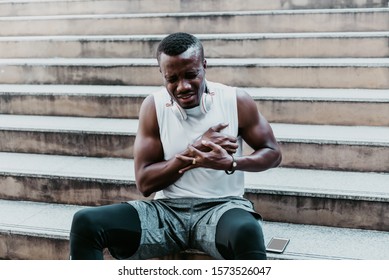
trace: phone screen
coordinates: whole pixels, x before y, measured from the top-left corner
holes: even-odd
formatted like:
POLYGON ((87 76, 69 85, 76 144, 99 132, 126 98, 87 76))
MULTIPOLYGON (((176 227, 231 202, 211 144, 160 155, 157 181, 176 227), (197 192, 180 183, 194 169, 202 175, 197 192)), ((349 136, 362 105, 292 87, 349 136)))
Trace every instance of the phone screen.
POLYGON ((285 250, 286 247, 289 242, 289 239, 279 238, 272 238, 270 242, 268 244, 266 248, 267 251, 281 253, 285 250))

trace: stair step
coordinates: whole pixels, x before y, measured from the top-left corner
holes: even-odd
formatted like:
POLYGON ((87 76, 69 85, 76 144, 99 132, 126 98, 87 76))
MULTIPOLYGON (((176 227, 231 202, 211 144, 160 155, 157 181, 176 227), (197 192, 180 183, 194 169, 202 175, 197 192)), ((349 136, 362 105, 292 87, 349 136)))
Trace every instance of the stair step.
POLYGON ((388 213, 389 205, 389 173, 366 173, 286 168, 278 168, 259 173, 246 173, 246 197, 252 201, 265 220, 303 224, 321 225, 350 228, 360 228, 389 231, 389 217, 388 213))
POLYGON ((350 89, 296 88, 247 88, 247 90, 257 103, 260 111, 267 118, 269 122, 278 123, 311 124, 324 125, 379 126, 389 126, 389 90, 350 89))
MULTIPOLYGON (((33 202, 0 200, 0 239, 5 248, 0 253, 0 259, 68 259, 69 255, 68 246, 68 237, 73 214, 83 207, 71 205, 51 204, 33 202)), ((290 243, 283 254, 269 254, 268 258, 281 259, 365 259, 376 260, 389 258, 388 232, 318 226, 268 222, 264 221, 263 226, 266 244, 273 236, 290 238, 290 243)))
MULTIPOLYGON (((53 154, 133 158, 133 144, 137 129, 138 120, 132 119, 116 119, 94 118, 39 116, 6 115, 0 115, 0 133, 3 140, 0 147, 1 151, 53 154)), ((293 167, 383 172, 387 171, 389 156, 389 127, 364 127, 313 125, 279 124, 274 123, 272 127, 283 151, 283 167, 293 167)), ((246 153, 250 153, 250 148, 245 147, 246 153)))
POLYGON ((367 9, 335 9, 301 10, 250 11, 216 12, 161 13, 91 15, 28 16, 8 17, 0 17, 0 36, 68 35, 95 35, 164 34, 171 33, 172 30, 193 33, 271 33, 294 32, 336 32, 369 31, 388 31, 389 26, 388 19, 389 8, 371 8, 367 9))
POLYGON ((283 155, 283 159, 282 166, 287 167, 311 168, 358 171, 387 172, 387 166, 389 166, 389 151, 388 147, 389 131, 389 127, 347 126, 311 125, 285 124, 281 124, 273 123, 272 127, 276 136, 280 143, 283 155))
POLYGON ((2 84, 0 87, 0 112, 4 114, 37 115, 67 116, 90 117, 125 118, 138 118, 139 110, 141 104, 146 96, 160 88, 156 86, 107 86, 101 85, 97 86, 93 85, 34 85, 2 84))
MULTIPOLYGON (((388 212, 389 198, 389 173, 370 173, 331 171, 285 168, 277 168, 263 172, 255 173, 246 172, 246 189, 245 194, 254 204, 256 208, 263 216, 265 220, 306 224, 316 224, 341 227, 349 227, 382 230, 388 230, 389 220, 388 212)), ((144 199, 136 188, 133 161, 129 159, 79 157, 67 156, 9 153, 0 153, 0 191, 0 199, 7 199, 39 201, 43 202, 87 205, 101 205, 136 199, 144 199)))
POLYGON ((368 259, 373 260, 382 259, 387 261, 389 245, 387 241, 389 236, 388 232, 375 231, 329 227, 306 225, 302 225, 286 223, 264 223, 265 242, 274 236, 281 237, 290 238, 290 242, 283 255, 269 255, 269 258, 273 257, 277 259, 368 259))
MULTIPOLYGON (((316 33, 291 33, 213 34, 199 34, 195 35, 203 42, 207 58, 249 58, 253 57, 270 58, 295 58, 302 57, 307 58, 344 57, 356 58, 371 57, 389 57, 389 50, 386 45, 389 38, 389 32, 348 32, 316 33), (244 52, 239 51, 244 48, 244 52)), ((165 35, 139 35, 115 36, 46 36, 0 37, 0 58, 48 58, 53 57, 76 58, 155 58, 157 46, 165 35)))
MULTIPOLYGON (((286 123, 309 124, 356 125, 389 126, 389 90, 349 89, 265 88, 244 88, 255 100, 259 109, 269 122, 286 123)), ((145 97, 152 92, 156 91, 161 87, 143 86, 101 86, 79 85, 32 85, 2 84, 0 88, 0 113, 5 114, 39 115, 121 118, 138 118, 139 108, 145 97)))
POLYGON ((70 156, 17 153, 3 153, 0 153, 1 192, 0 197, 6 199, 39 201, 55 203, 75 204, 84 205, 101 205, 130 200, 144 198, 136 188, 133 161, 128 159, 118 158, 101 158, 70 156))
POLYGON ((339 0, 335 1, 290 1, 274 0, 270 1, 266 0, 246 0, 243 5, 240 0, 224 0, 214 1, 210 0, 194 1, 170 0, 168 5, 155 5, 155 0, 135 0, 127 1, 123 0, 75 1, 66 0, 46 1, 0 1, 0 16, 47 15, 74 14, 96 14, 119 13, 134 13, 157 12, 177 12, 194 11, 201 12, 205 11, 258 10, 285 9, 311 9, 334 8, 355 8, 378 7, 388 7, 383 0, 344 1, 339 0))
POLYGON ((132 157, 132 148, 137 126, 137 122, 132 120, 120 119, 89 118, 40 116, 0 115, 0 133, 3 138, 0 149, 4 151, 55 154, 76 155, 104 157, 132 157))
POLYGON ((1 210, 0 219, 0 239, 3 246, 4 250, 0 250, 0 259, 12 259, 35 260, 44 259, 48 260, 69 259, 69 247, 68 243, 71 220, 74 213, 83 207, 68 205, 58 205, 42 203, 33 203, 29 202, 0 200, 0 206, 1 210))
MULTIPOLYGON (((251 59, 208 59, 208 68, 207 75, 209 80, 245 87, 278 87, 341 88, 358 88, 389 89, 389 58, 351 59, 344 58, 334 59, 263 59, 253 58, 251 59), (235 75, 239 71, 240 75, 235 75)), ((0 83, 23 84, 83 84, 106 85, 136 85, 159 86, 161 82, 161 76, 158 70, 156 59, 0 59, 0 68, 2 72, 0 76, 0 83)))

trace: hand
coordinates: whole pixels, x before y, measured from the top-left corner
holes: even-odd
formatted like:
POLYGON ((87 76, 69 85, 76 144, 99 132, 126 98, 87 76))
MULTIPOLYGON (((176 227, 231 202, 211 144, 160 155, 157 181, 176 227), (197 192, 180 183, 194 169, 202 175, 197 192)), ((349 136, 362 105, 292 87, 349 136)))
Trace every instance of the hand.
POLYGON ((230 154, 231 154, 235 153, 238 148, 237 139, 236 137, 228 135, 221 133, 222 130, 226 128, 230 124, 226 123, 221 123, 211 127, 204 133, 200 139, 193 144, 195 148, 204 152, 210 151, 210 148, 207 146, 202 144, 203 141, 210 142, 214 143, 220 146, 224 149, 230 154))
POLYGON ((198 149, 193 146, 188 146, 189 154, 177 154, 176 158, 181 160, 189 164, 184 168, 179 170, 179 173, 184 173, 189 170, 194 168, 201 167, 214 169, 219 170, 225 170, 229 169, 232 164, 233 159, 227 150, 226 150, 221 146, 210 141, 203 140, 201 143, 209 151, 204 152, 198 149), (187 155, 190 154, 190 156, 187 155))

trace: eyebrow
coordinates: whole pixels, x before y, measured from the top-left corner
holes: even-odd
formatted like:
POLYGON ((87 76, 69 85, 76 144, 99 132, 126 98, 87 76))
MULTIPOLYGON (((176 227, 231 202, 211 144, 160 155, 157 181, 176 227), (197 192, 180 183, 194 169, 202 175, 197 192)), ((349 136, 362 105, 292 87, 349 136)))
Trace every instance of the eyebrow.
MULTIPOLYGON (((196 75, 200 73, 201 69, 199 68, 196 69, 185 71, 185 74, 196 74, 196 75)), ((165 76, 164 74, 165 79, 172 78, 172 77, 176 77, 178 75, 174 74, 170 75, 166 74, 165 76)))

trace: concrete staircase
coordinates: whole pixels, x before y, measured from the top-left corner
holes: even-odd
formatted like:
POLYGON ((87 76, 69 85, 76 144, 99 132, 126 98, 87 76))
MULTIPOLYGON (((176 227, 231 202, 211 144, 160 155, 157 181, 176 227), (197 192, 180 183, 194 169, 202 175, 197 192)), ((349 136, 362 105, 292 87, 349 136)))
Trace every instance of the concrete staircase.
MULTIPOLYGON (((246 175, 246 195, 263 215, 266 243, 274 236, 290 238, 290 242, 284 254, 268 254, 272 259, 389 259, 389 12, 387 0, 273 0, 249 0, 242 4, 238 0, 200 1, 168 0, 168 4, 158 5, 152 0, 42 0, 18 1, 0 1, 0 259, 66 259, 68 255, 68 236, 72 215, 80 208, 142 198, 136 189, 133 171, 132 148, 137 126, 139 107, 144 97, 162 84, 154 56, 156 45, 168 33, 182 31, 198 34, 204 44, 209 67, 207 74, 209 80, 245 87, 271 124, 283 150, 282 167, 260 173, 246 175)), ((197 252, 185 252, 168 258, 193 259, 209 257, 197 252)))

